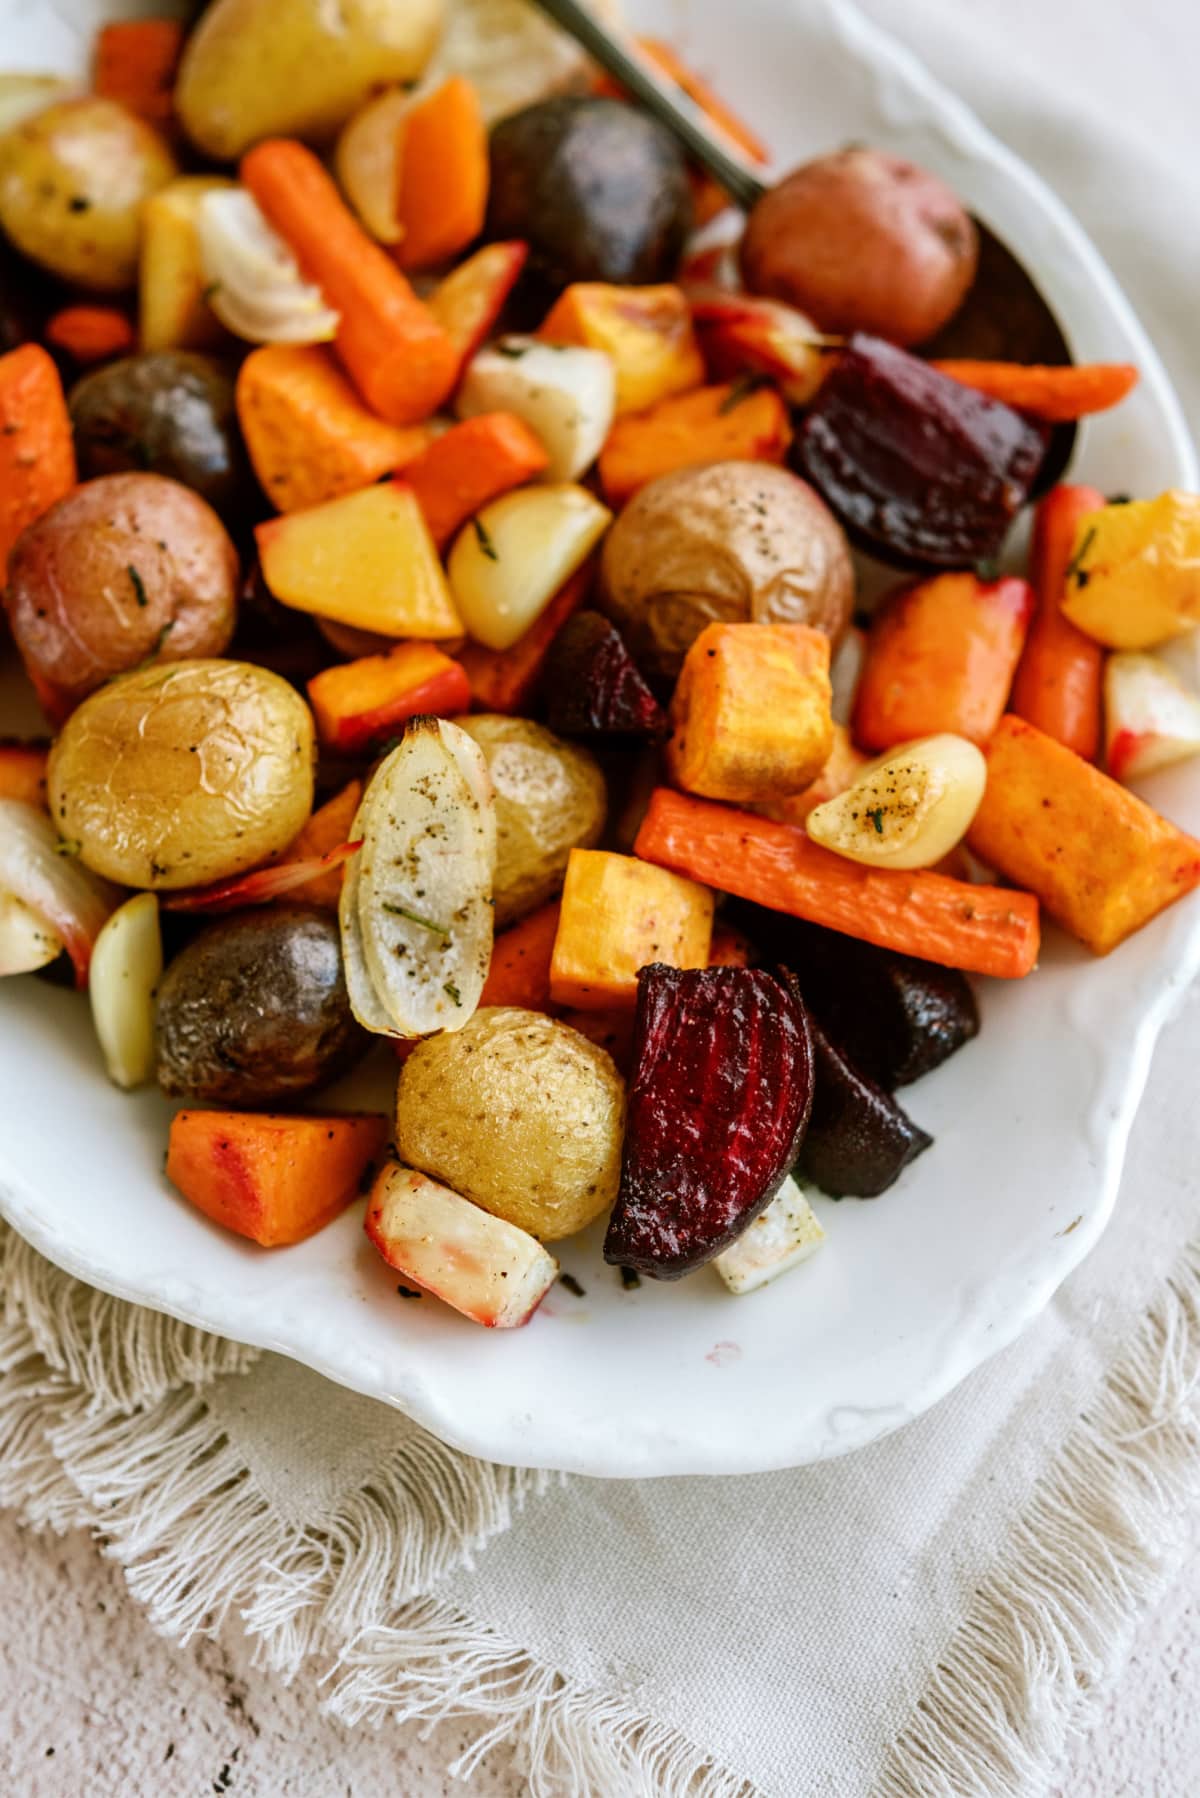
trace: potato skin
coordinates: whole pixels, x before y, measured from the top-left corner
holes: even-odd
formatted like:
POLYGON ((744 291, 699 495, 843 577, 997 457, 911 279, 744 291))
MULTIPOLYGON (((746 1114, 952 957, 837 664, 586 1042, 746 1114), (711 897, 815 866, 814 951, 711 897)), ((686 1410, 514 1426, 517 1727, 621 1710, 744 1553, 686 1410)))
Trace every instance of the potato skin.
POLYGON ((282 853, 311 813, 315 748, 312 717, 302 699, 278 676, 258 666, 233 661, 195 660, 153 666, 118 677, 90 697, 69 718, 51 752, 48 780, 51 813, 64 839, 77 843, 84 864, 123 885, 160 891, 206 884, 256 866, 282 853))
POLYGON ((556 896, 561 891, 571 848, 593 846, 603 834, 607 810, 607 789, 600 767, 589 752, 560 738, 542 726, 525 718, 483 713, 456 720, 484 751, 495 792, 497 835, 497 862, 494 890, 495 928, 503 929, 556 896))
POLYGON ((426 1039, 408 1057, 400 1079, 397 1104, 397 1144, 401 1159, 546 1242, 573 1234, 611 1207, 619 1185, 625 1104, 623 1084, 609 1055, 572 1029, 544 1015, 516 1008, 488 1008, 480 1010, 463 1030, 426 1039))
POLYGON ((343 1073, 369 1046, 369 1039, 353 1019, 343 977, 338 929, 329 914, 315 907, 271 905, 232 915, 209 925, 172 961, 160 985, 156 1015, 156 1072, 159 1085, 167 1095, 233 1106, 272 1103, 303 1094, 343 1073))
POLYGON ((829 509, 809 485, 785 469, 766 464, 727 462, 676 471, 645 486, 619 516, 605 543, 601 567, 601 606, 619 627, 643 672, 669 680, 677 676, 688 648, 706 625, 715 622, 805 623, 828 634, 835 648, 849 623, 854 597, 854 571, 845 537, 829 509))
POLYGON ((174 177, 177 167, 165 142, 153 128, 112 99, 85 97, 63 101, 42 111, 0 138, 0 223, 18 249, 59 276, 99 292, 119 292, 133 285, 137 276, 140 203, 174 177))
POLYGON ((161 350, 124 357, 85 375, 68 394, 80 475, 84 481, 115 473, 148 469, 189 487, 225 517, 242 508, 253 487, 236 417, 234 380, 223 364, 211 357, 182 350, 161 350))
POLYGON ((11 552, 5 601, 14 638, 28 667, 70 701, 81 700, 108 680, 157 654, 167 661, 222 653, 234 629, 238 572, 236 550, 216 514, 196 493, 163 475, 130 473, 106 476, 77 487, 26 528, 11 552))
POLYGON ((791 174, 754 206, 741 247, 742 274, 749 291, 780 299, 809 314, 825 331, 844 333, 867 331, 905 346, 923 342, 941 328, 960 306, 975 276, 979 250, 977 228, 953 192, 939 178, 903 158, 864 148, 853 148, 813 160, 791 174))

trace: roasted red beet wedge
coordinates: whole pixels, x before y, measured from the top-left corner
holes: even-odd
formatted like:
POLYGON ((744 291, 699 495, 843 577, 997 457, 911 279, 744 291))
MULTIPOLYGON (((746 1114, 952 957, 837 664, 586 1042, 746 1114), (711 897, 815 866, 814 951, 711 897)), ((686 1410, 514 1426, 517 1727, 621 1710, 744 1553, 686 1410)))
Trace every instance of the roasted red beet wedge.
POLYGON ((634 662, 619 632, 608 619, 593 611, 581 611, 568 620, 553 642, 542 677, 549 727, 563 736, 624 745, 661 738, 666 734, 667 724, 664 712, 634 662))
POLYGON ((874 1198, 893 1185, 906 1165, 932 1144, 932 1138, 915 1124, 890 1095, 865 1076, 810 1018, 815 1068, 815 1088, 809 1124, 798 1156, 797 1171, 831 1197, 874 1198))
POLYGON ((851 337, 800 426, 794 452, 800 472, 814 484, 859 544, 888 563, 921 568, 967 567, 998 555, 1014 517, 1029 495, 1047 447, 1048 432, 1005 405, 969 390, 903 350, 880 339, 857 334, 851 337))
POLYGON ((813 1103, 813 1058, 807 1014, 790 975, 729 967, 684 971, 656 964, 640 970, 634 1052, 620 1189, 604 1245, 605 1260, 662 1280, 676 1279, 718 1255, 764 1209, 795 1162, 813 1103))

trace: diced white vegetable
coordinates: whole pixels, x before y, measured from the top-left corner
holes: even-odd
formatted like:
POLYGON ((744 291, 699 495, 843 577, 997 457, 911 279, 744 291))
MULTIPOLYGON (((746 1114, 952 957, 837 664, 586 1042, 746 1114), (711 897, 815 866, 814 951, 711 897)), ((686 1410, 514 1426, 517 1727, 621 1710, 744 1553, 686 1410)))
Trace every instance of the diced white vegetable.
POLYGON ((711 1264, 731 1293, 742 1294, 754 1291, 811 1257, 826 1238, 803 1188, 789 1175, 772 1201, 742 1235, 711 1264))
POLYGON ((558 1276, 558 1263, 536 1239, 518 1227, 487 1212, 450 1189, 415 1171, 390 1163, 378 1174, 368 1202, 365 1227, 368 1236, 391 1268, 477 1322, 491 1328, 516 1328, 528 1320, 558 1276))
POLYGON ((319 288, 304 279, 296 259, 286 242, 272 227, 247 189, 236 185, 204 193, 197 207, 196 226, 201 263, 207 285, 205 296, 215 315, 235 334, 254 343, 315 343, 333 339, 340 316, 327 306, 319 288))
POLYGON ((61 939, 28 906, 11 894, 0 892, 0 977, 32 972, 54 961, 63 949, 61 939))
POLYGON ((946 733, 903 745, 869 765, 847 790, 813 809, 807 820, 807 831, 814 841, 838 854, 865 865, 898 869, 919 869, 935 865, 959 843, 967 831, 982 800, 987 778, 987 762, 979 749, 965 738, 946 733))
POLYGON ((89 976, 89 993, 95 1030, 110 1078, 119 1086, 129 1090, 151 1079, 155 1061, 155 998, 163 967, 158 898, 154 893, 140 893, 127 901, 109 917, 95 942, 89 976))
POLYGON ((1161 658, 1145 653, 1119 652, 1108 656, 1104 679, 1106 762, 1108 772, 1118 780, 1131 781, 1200 752, 1200 699, 1184 687, 1170 667, 1161 658))
POLYGON ((408 1037, 461 1028, 476 1010, 491 958, 496 837, 494 798, 483 752, 466 732, 445 720, 415 720, 371 780, 351 831, 363 846, 346 870, 339 907, 348 992, 355 1015, 369 1031, 408 1037))
POLYGON ((508 650, 530 627, 603 536, 612 515, 590 492, 576 485, 527 487, 507 494, 483 509, 458 535, 446 565, 453 596, 468 634, 492 650, 508 650))
POLYGON ((61 842, 47 814, 22 800, 0 798, 0 891, 19 899, 59 940, 73 961, 79 986, 84 985, 95 940, 117 901, 117 889, 82 865, 75 846, 61 842))
POLYGON ((533 338, 512 336, 479 352, 468 366, 455 402, 460 419, 503 410, 521 418, 542 442, 550 460, 543 479, 549 482, 567 482, 579 479, 597 459, 611 429, 616 407, 615 364, 605 352, 584 347, 551 345, 533 338))

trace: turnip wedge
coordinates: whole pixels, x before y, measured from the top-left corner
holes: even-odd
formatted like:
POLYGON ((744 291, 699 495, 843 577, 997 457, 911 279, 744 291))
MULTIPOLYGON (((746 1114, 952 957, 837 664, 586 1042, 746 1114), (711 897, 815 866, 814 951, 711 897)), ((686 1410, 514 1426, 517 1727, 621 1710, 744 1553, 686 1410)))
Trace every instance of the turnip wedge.
POLYGON ((399 745, 384 761, 369 784, 351 831, 362 850, 348 865, 339 908, 347 985, 354 1013, 365 1027, 381 1034, 409 1037, 462 1028, 476 1010, 491 958, 496 837, 494 800, 484 755, 466 732, 443 720, 421 717, 411 720, 399 745))

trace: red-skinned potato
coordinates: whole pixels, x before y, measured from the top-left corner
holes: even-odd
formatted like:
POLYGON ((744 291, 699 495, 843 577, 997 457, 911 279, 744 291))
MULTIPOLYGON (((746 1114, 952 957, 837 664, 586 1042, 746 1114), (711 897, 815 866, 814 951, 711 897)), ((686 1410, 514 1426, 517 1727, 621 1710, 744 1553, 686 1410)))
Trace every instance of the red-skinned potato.
POLYGON ((979 234, 955 194, 937 177, 905 159, 859 146, 816 159, 793 172, 758 203, 751 215, 741 249, 742 274, 749 291, 784 301, 810 315, 824 331, 866 331, 907 347, 932 337, 959 308, 975 276, 979 234))
POLYGON ((238 570, 236 551, 216 513, 194 491, 171 479, 151 473, 121 473, 86 482, 60 500, 22 533, 11 553, 6 604, 14 639, 32 676, 73 705, 114 677, 155 656, 164 661, 221 655, 233 632, 238 570))

